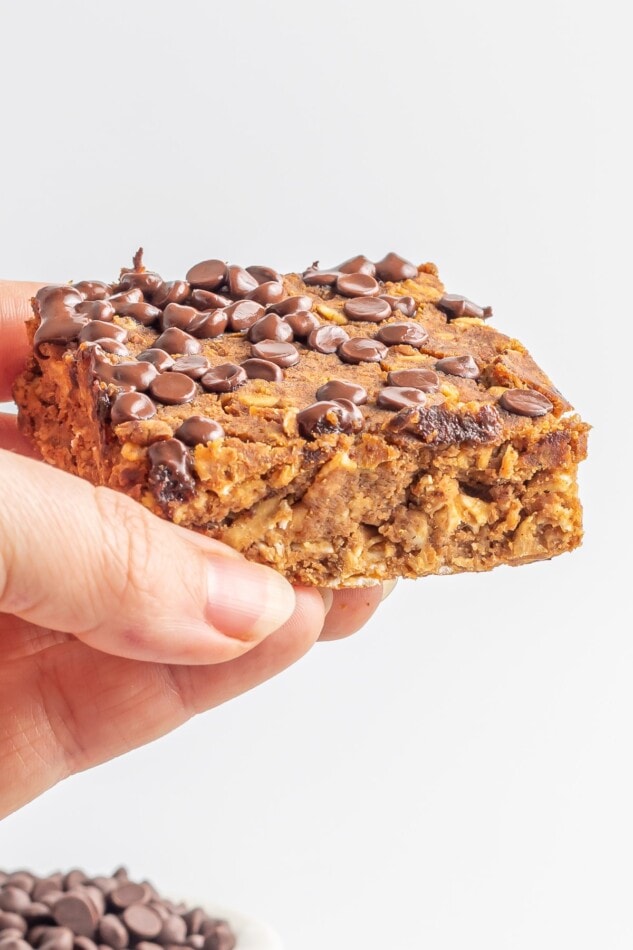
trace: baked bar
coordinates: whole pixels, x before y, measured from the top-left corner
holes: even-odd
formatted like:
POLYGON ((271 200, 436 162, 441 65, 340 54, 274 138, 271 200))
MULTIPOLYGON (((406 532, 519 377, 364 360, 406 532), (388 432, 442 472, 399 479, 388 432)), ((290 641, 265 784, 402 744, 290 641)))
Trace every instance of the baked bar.
POLYGON ((456 294, 446 294, 432 263, 415 266, 392 252, 376 263, 360 255, 328 270, 314 264, 303 273, 283 275, 268 266, 242 267, 211 259, 192 266, 184 280, 166 280, 144 267, 141 249, 116 282, 85 281, 42 288, 33 302, 34 315, 28 326, 34 354, 14 388, 21 427, 51 464, 128 494, 159 515, 223 541, 255 560, 273 566, 294 582, 331 587, 358 586, 390 578, 484 570, 551 557, 577 547, 583 537, 575 471, 586 453, 587 428, 521 344, 490 327, 491 310, 456 294))

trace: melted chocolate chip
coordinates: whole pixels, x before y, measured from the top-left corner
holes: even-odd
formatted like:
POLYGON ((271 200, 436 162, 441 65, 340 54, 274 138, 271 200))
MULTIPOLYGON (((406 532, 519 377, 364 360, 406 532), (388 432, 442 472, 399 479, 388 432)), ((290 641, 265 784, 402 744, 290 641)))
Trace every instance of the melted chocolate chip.
POLYGON ((142 291, 138 288, 132 288, 128 290, 114 295, 109 298, 109 300, 117 314, 123 314, 125 308, 132 304, 143 303, 144 299, 142 291))
POLYGON ((190 332, 192 327, 198 325, 202 319, 200 313, 196 308, 185 305, 173 303, 169 303, 165 308, 162 317, 161 324, 164 331, 170 327, 176 327, 186 332, 190 332))
POLYGON ((309 286, 330 286, 335 285, 340 274, 338 270, 326 271, 321 271, 310 267, 302 276, 304 283, 309 286))
POLYGON ((283 373, 281 368, 277 365, 269 360, 254 358, 243 360, 241 366, 245 371, 249 379, 261 379, 273 382, 279 382, 283 380, 283 373))
POLYGON ((210 369, 210 362, 204 355, 191 355, 178 358, 173 364, 172 368, 174 372, 182 373, 193 379, 199 379, 210 369))
POLYGON ((248 377, 245 371, 242 367, 232 363, 225 363, 215 366, 201 378, 200 382, 204 389, 209 392, 220 393, 225 393, 234 391, 246 383, 248 377))
POLYGON ((111 413, 111 417, 113 425, 117 425, 128 421, 137 421, 150 419, 156 414, 156 407, 150 398, 142 393, 134 392, 124 392, 117 395, 112 405, 111 413))
POLYGON ((386 357, 388 352, 386 347, 380 341, 360 337, 350 339, 339 346, 337 353, 342 360, 349 363, 357 364, 363 362, 378 362, 386 357))
POLYGON ((523 416, 532 417, 539 417, 545 415, 553 409, 553 405, 545 396, 538 392, 530 389, 509 389, 500 396, 499 405, 504 409, 509 412, 523 416))
POLYGON ((105 322, 98 320, 93 320, 84 326, 79 335, 80 342, 92 342, 106 338, 116 340, 121 343, 127 342, 128 337, 128 333, 124 328, 113 323, 105 322))
POLYGON ((449 445, 470 442, 476 444, 487 444, 499 438, 502 427, 498 411, 494 406, 484 405, 474 413, 460 413, 438 406, 405 409, 398 413, 390 423, 390 428, 397 432, 406 432, 429 444, 438 445, 449 445))
POLYGON ((340 432, 348 433, 356 431, 362 427, 364 420, 362 413, 354 403, 345 399, 335 401, 333 400, 316 402, 298 413, 296 418, 300 434, 305 438, 312 438, 319 435, 340 432))
POLYGON ((426 396, 424 392, 417 388, 386 386, 378 393, 377 400, 377 405, 382 408, 394 410, 398 411, 404 408, 422 405, 426 402, 426 396))
POLYGON ((284 297, 285 292, 282 284, 274 281, 270 281, 261 284, 254 290, 248 293, 248 298, 264 305, 274 304, 280 302, 284 297))
POLYGON ((152 363, 160 373, 165 371, 174 365, 174 359, 166 351, 152 347, 138 354, 137 359, 141 361, 146 361, 152 363))
POLYGON ((417 311, 417 304, 414 298, 410 296, 396 296, 384 294, 380 295, 380 299, 387 301, 390 305, 393 312, 398 311, 402 312, 406 317, 414 317, 417 311))
POLYGON ((210 339, 221 335, 226 330, 228 323, 228 318, 227 314, 224 310, 218 309, 207 313, 199 312, 198 319, 191 324, 190 331, 196 338, 203 339, 210 339))
MULTIPOLYGON (((172 502, 182 502, 194 495, 195 483, 192 477, 191 461, 187 449, 180 440, 173 438, 150 445, 148 454, 151 466, 149 484, 158 501, 164 504, 172 502)), ((143 904, 134 904, 123 912, 123 920, 128 930, 136 936, 148 937, 148 929, 151 930, 151 936, 157 936, 162 928, 162 920, 157 911, 153 911, 158 920, 141 918, 135 911, 134 917, 130 912, 133 908, 152 909, 143 904)))
POLYGON ((230 329, 236 331, 244 331, 251 327, 254 322, 265 313, 264 307, 254 301, 244 300, 235 303, 226 308, 225 312, 228 318, 230 329))
POLYGON ((121 276, 118 286, 121 291, 136 288, 140 289, 144 295, 151 295, 163 282, 159 274, 149 271, 126 271, 121 276))
POLYGON ((161 283, 152 296, 152 303, 157 307, 164 308, 171 303, 179 304, 184 302, 190 294, 190 285, 187 281, 177 280, 161 283))
POLYGON ((259 265, 251 265, 246 268, 246 270, 260 285, 271 282, 278 283, 282 283, 282 276, 274 269, 267 266, 259 265))
POLYGON ((134 361, 128 362, 120 363, 114 367, 113 377, 116 382, 120 382, 133 387, 138 391, 143 391, 147 390, 152 382, 158 375, 158 371, 154 365, 147 361, 134 361))
POLYGON ((319 327, 319 320, 314 314, 308 311, 298 311, 284 316, 283 319, 291 328, 294 336, 299 339, 305 339, 314 330, 319 327))
POLYGON ((228 266, 228 282, 229 292, 233 295, 239 297, 244 297, 259 286, 258 281, 242 267, 235 265, 228 266))
POLYGON ((175 327, 170 327, 163 332, 154 342, 154 347, 164 350, 170 354, 184 354, 191 355, 201 352, 201 343, 180 329, 175 327))
POLYGON ((276 314, 272 313, 268 313, 257 320, 249 329, 247 333, 247 339, 252 343, 257 343, 266 340, 270 340, 280 342, 290 342, 293 338, 293 332, 289 323, 276 314))
POLYGON ((196 289, 191 292, 189 303, 193 306, 202 311, 220 309, 229 306, 232 302, 230 298, 216 293, 200 289, 196 289))
POLYGON ((428 332, 420 324, 412 322, 400 322, 388 324, 380 329, 377 335, 377 339, 388 346, 403 345, 409 345, 413 347, 421 347, 428 339, 428 332))
POLYGON ((415 388, 427 393, 436 393, 439 389, 440 383, 440 379, 438 375, 435 371, 428 369, 413 369, 409 370, 399 370, 388 373, 388 382, 389 386, 415 388))
POLYGON ((41 322, 36 331, 34 341, 37 353, 42 343, 52 343, 64 345, 76 339, 88 321, 87 317, 76 313, 74 308, 82 301, 82 296, 77 290, 67 285, 42 287, 37 293, 36 297, 39 307, 41 322))
POLYGON ((282 316, 287 316, 300 311, 310 311, 313 303, 313 298, 307 295, 295 295, 284 299, 278 303, 269 306, 268 310, 276 313, 282 316))
POLYGON ((152 304, 143 301, 120 306, 117 311, 122 315, 130 317, 136 320, 144 326, 149 326, 157 322, 161 315, 161 310, 152 304))
POLYGON ((395 282, 416 277, 418 272, 417 267, 413 264, 405 259, 394 253, 390 252, 380 261, 376 263, 376 274, 381 281, 395 282))
POLYGON ((339 294, 351 298, 378 295, 380 288, 378 281, 373 277, 367 274, 361 273, 343 274, 338 277, 336 281, 336 289, 339 294))
POLYGON ((324 401, 330 400, 337 401, 343 399, 348 400, 353 403, 359 405, 366 403, 368 398, 368 394, 364 387, 358 384, 352 383, 345 380, 333 379, 324 384, 317 390, 316 394, 317 400, 324 401))
POLYGON ((390 317, 392 312, 390 305, 385 301, 375 297, 355 297, 345 302, 343 309, 347 317, 351 320, 355 321, 380 322, 390 317))
POLYGON ((436 302, 436 306, 443 312, 444 312, 449 320, 461 317, 469 317, 473 318, 486 319, 492 316, 492 307, 481 307, 461 295, 445 294, 436 302))
POLYGON ((174 437, 189 446, 194 446, 200 444, 206 444, 212 441, 223 438, 225 434, 221 425, 216 421, 200 415, 194 415, 185 420, 175 432, 174 437))
POLYGON ((112 291, 111 286, 101 281, 80 281, 72 285, 82 296, 87 301, 91 301, 102 300, 110 295, 112 291))
POLYGON ((465 355, 458 357, 447 357, 436 362, 435 368, 445 373, 459 377, 475 379, 479 377, 480 371, 475 361, 471 355, 465 355))
POLYGON ((228 271, 227 266, 223 261, 215 259, 203 261, 190 268, 185 277, 192 287, 210 291, 216 290, 226 283, 228 276, 228 271))
POLYGON ((150 393, 157 400, 167 405, 176 405, 188 403, 196 396, 196 385, 193 379, 183 373, 170 371, 156 376, 150 385, 150 393))
POLYGON ((349 340, 349 334, 339 326, 335 325, 323 325, 312 331, 310 333, 307 339, 307 344, 309 348, 323 354, 331 354, 336 352, 339 346, 349 340))
POLYGON ((251 353, 253 357, 271 361, 277 365, 283 367, 288 367, 296 365, 299 361, 300 357, 298 350, 291 343, 264 340, 251 346, 251 353))
POLYGON ((111 303, 107 300, 86 300, 78 303, 75 309, 77 313, 87 317, 92 320, 111 321, 114 314, 115 310, 111 303))
POLYGON ((130 356, 129 351, 127 347, 118 341, 111 338, 100 338, 92 342, 93 345, 98 345, 104 351, 108 353, 120 356, 130 356))
POLYGON ((353 274, 357 273, 366 274, 372 277, 376 276, 376 269, 375 264, 363 255, 358 255, 343 262, 337 269, 340 273, 353 274))

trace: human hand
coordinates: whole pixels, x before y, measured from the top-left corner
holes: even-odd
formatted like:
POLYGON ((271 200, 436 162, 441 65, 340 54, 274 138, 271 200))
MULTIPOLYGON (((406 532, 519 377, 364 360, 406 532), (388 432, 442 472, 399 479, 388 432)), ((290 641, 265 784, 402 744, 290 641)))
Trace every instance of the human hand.
MULTIPOLYGON (((99 487, 43 464, 17 429, 15 416, 0 413, 0 819, 63 778, 151 741, 199 713, 236 696, 276 674, 301 657, 317 639, 336 639, 351 634, 367 621, 386 592, 382 585, 358 590, 332 592, 292 586, 270 569, 250 562, 225 545, 159 519, 127 496, 99 487)), ((24 325, 37 284, 0 282, 0 402, 10 399, 11 385, 26 360, 28 350, 24 325)))

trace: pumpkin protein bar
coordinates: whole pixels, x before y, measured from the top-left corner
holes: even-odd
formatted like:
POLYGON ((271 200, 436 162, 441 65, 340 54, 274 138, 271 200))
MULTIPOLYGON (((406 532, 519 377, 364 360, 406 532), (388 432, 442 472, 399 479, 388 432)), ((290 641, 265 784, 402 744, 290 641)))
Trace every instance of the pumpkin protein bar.
POLYGON ((282 275, 268 266, 241 267, 213 259, 194 265, 183 279, 167 281, 144 267, 141 249, 116 282, 87 281, 41 288, 33 302, 34 314, 27 327, 34 351, 14 390, 21 427, 51 464, 130 495, 156 514, 230 544, 247 557, 274 567, 293 582, 334 588, 360 586, 392 578, 488 570, 500 564, 517 565, 573 550, 582 540, 581 508, 577 492, 577 465, 586 455, 587 428, 521 344, 490 326, 491 309, 444 290, 433 264, 414 265, 392 252, 376 263, 360 254, 335 268, 321 269, 316 262, 304 272, 282 275))

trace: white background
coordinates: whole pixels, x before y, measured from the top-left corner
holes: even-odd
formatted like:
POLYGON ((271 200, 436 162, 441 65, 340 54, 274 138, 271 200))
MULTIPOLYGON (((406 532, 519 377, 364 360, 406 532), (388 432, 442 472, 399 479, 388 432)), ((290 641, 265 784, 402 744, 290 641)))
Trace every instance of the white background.
POLYGON ((4 277, 55 280, 113 277, 142 242, 148 265, 173 278, 206 256, 300 270, 317 257, 326 266, 359 252, 378 258, 391 248, 417 261, 435 259, 449 289, 495 307, 495 325, 523 340, 594 427, 581 481, 588 529, 583 549, 553 562, 490 574, 403 582, 365 631, 347 642, 319 646, 290 672, 149 747, 63 784, 0 825, 0 864, 48 869, 79 864, 102 872, 123 861, 173 894, 201 895, 269 919, 292 950, 622 949, 633 946, 633 650, 630 599, 631 468, 626 453, 631 441, 630 120, 626 4, 571 2, 319 2, 29 2, 0 2, 0 126, 0 271, 4 277))

